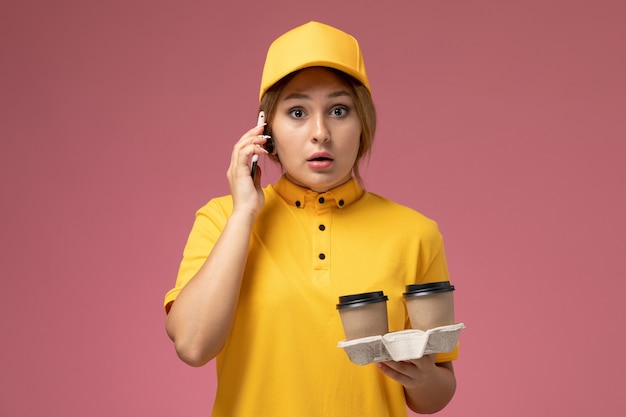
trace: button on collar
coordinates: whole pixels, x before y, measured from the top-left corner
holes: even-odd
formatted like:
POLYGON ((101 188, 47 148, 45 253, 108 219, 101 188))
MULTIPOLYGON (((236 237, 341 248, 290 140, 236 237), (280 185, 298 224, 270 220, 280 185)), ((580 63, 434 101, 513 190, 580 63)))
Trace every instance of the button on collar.
POLYGON ((309 189, 299 186, 292 182, 283 175, 274 185, 271 185, 287 204, 300 208, 304 208, 308 204, 315 203, 317 199, 317 204, 330 204, 342 209, 347 207, 358 200, 363 195, 364 191, 354 179, 351 179, 345 183, 335 188, 324 193, 317 193, 309 189))

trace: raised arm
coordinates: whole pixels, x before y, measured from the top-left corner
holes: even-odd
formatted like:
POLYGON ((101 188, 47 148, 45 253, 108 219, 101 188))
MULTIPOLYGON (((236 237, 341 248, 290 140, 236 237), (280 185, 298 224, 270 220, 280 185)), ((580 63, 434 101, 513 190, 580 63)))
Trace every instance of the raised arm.
POLYGON ((252 180, 247 162, 252 155, 266 152, 257 144, 261 144, 266 140, 258 136, 262 133, 264 123, 259 119, 258 125, 244 134, 234 147, 229 168, 227 174, 233 198, 233 211, 228 220, 222 233, 200 269, 181 291, 169 309, 166 324, 167 333, 174 343, 177 354, 186 363, 192 366, 202 366, 216 356, 221 350, 230 331, 234 318, 247 256, 252 228, 257 217, 264 203, 264 196, 259 184, 260 180, 260 169, 252 180))

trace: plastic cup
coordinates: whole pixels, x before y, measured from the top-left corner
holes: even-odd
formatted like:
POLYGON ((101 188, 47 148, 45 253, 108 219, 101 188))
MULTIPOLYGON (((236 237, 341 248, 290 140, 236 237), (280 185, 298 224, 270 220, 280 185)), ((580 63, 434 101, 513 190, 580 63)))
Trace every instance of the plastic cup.
POLYGON ((387 297, 382 291, 372 292, 339 296, 339 302, 336 306, 339 312, 346 338, 346 340, 350 340, 373 336, 382 335, 388 332, 387 297))
POLYGON ((406 291, 403 295, 412 328, 425 331, 437 327, 455 324, 454 317, 454 305, 453 296, 454 286, 450 285, 449 280, 440 282, 406 285, 406 291))

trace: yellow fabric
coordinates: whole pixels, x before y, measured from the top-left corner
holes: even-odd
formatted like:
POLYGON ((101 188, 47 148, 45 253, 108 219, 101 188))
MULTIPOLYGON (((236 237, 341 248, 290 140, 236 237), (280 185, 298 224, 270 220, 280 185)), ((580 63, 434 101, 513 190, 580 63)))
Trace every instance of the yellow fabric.
MULTIPOLYGON (((413 210, 362 190, 354 180, 322 194, 298 187, 284 178, 264 189, 266 202, 252 233, 249 255, 233 328, 224 348, 217 358, 218 387, 213 413, 214 417, 284 416, 364 417, 407 416, 403 387, 382 374, 374 364, 360 366, 352 363, 344 351, 336 345, 345 338, 336 306, 340 295, 381 290, 388 296, 389 331, 404 330, 408 320, 402 296, 406 284, 448 280, 443 241, 436 223, 413 210)), ((184 254, 175 288, 166 294, 165 305, 170 303, 200 267, 219 236, 232 209, 230 196, 214 199, 198 211, 184 254)), ((457 351, 437 357, 439 362, 456 359, 457 351)))
POLYGON ((340 30, 325 24, 312 21, 291 30, 282 35, 271 44, 267 53, 263 71, 259 96, 259 101, 270 87, 288 74, 304 68, 315 66, 323 66, 337 69, 354 77, 370 90, 370 85, 366 72, 363 57, 357 40, 352 36, 340 30))

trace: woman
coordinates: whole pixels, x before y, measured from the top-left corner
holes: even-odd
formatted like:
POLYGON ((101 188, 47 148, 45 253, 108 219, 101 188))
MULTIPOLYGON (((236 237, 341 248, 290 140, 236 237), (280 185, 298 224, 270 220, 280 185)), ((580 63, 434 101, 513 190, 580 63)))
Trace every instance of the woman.
POLYGON ((175 288, 166 294, 167 330, 181 359, 192 366, 201 366, 216 357, 218 384, 213 416, 407 416, 406 406, 419 413, 431 413, 442 409, 453 396, 456 383, 451 362, 457 353, 424 356, 418 360, 355 366, 336 344, 345 337, 335 305, 340 295, 382 290, 389 295, 388 307, 390 331, 405 329, 408 322, 401 296, 406 284, 449 280, 442 239, 436 224, 413 210, 361 189, 359 162, 371 149, 376 121, 369 85, 358 42, 343 31, 312 21, 277 38, 268 51, 261 84, 259 123, 235 143, 227 175, 232 194, 214 199, 198 211, 185 251, 175 288), (260 188, 260 168, 251 177, 248 161, 261 155, 279 161, 285 174, 275 184, 260 188))

